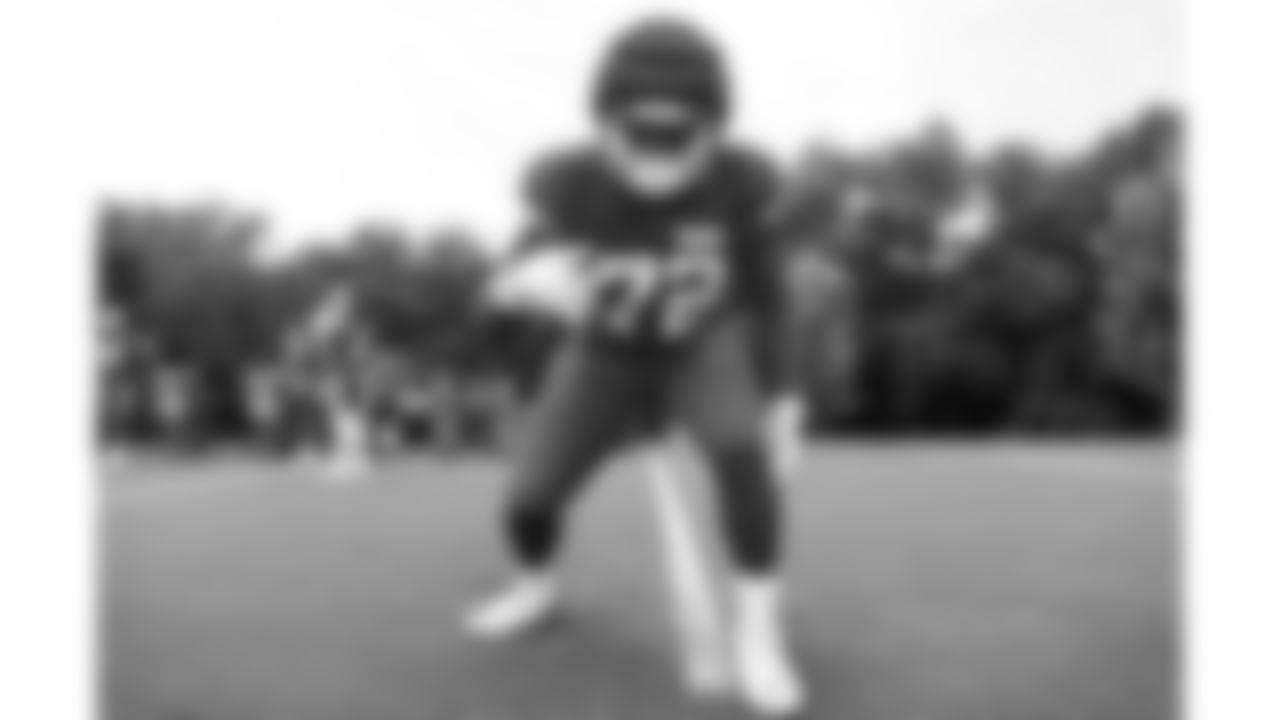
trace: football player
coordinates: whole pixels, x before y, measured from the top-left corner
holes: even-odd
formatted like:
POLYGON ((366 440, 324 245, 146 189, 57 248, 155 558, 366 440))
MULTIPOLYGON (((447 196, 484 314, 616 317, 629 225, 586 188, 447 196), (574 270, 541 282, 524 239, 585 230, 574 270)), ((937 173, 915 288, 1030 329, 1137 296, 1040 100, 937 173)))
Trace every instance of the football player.
POLYGON ((790 391, 779 242, 771 219, 778 183, 770 164, 755 152, 726 139, 732 104, 728 72, 717 45, 699 29, 673 19, 648 20, 623 33, 608 51, 592 97, 597 137, 538 162, 525 190, 536 227, 529 247, 561 247, 573 254, 586 279, 586 309, 547 370, 517 465, 517 476, 505 517, 505 533, 519 570, 513 583, 467 616, 468 629, 482 638, 506 637, 531 628, 555 613, 561 598, 554 574, 568 508, 603 460, 641 435, 655 438, 673 428, 686 434, 708 460, 719 491, 722 530, 733 566, 731 637, 732 662, 746 699, 758 712, 784 716, 802 708, 806 693, 791 661, 784 629, 780 566, 782 559, 783 515, 778 474, 793 462, 801 408, 790 391))
POLYGON ((355 296, 347 288, 338 288, 324 296, 319 304, 303 325, 287 338, 284 362, 294 376, 307 386, 307 393, 322 418, 328 474, 331 480, 343 483, 357 479, 367 471, 371 462, 365 377, 373 355, 371 340, 358 319, 355 296))

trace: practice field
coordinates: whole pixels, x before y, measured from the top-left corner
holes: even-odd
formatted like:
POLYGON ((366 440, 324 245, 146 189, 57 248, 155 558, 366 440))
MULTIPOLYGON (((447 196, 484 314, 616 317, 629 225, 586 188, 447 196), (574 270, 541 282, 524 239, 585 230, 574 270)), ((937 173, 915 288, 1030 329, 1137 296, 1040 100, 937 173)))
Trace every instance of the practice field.
MULTIPOLYGON (((650 497, 634 468, 622 463, 583 500, 566 565, 575 610, 567 621, 512 646, 480 646, 465 639, 457 624, 465 604, 497 586, 505 568, 495 521, 505 468, 496 460, 414 460, 395 462, 359 487, 336 488, 301 470, 231 459, 197 466, 151 465, 112 473, 102 486, 104 719, 113 720, 661 720, 746 717, 738 707, 697 705, 681 695, 650 497)), ((839 720, 1170 720, 1177 717, 1178 664, 1177 451, 1169 446, 1110 444, 884 444, 817 447, 791 493, 793 619, 799 657, 815 691, 812 717, 839 720)))

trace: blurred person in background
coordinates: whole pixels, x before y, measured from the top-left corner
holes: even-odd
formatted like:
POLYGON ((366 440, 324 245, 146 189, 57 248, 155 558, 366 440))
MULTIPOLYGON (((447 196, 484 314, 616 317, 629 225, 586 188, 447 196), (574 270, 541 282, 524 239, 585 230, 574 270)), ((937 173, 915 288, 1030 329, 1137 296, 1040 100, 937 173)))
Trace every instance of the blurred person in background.
POLYGON ((95 349, 98 422, 98 437, 103 460, 109 464, 117 464, 128 459, 135 444, 140 441, 148 409, 147 377, 148 349, 140 334, 132 326, 123 310, 111 305, 100 307, 96 317, 95 349))
POLYGON ((159 439, 170 449, 185 453, 196 451, 204 447, 205 434, 200 426, 200 387, 195 373, 191 367, 175 362, 164 362, 157 367, 151 377, 155 417, 159 439))
POLYGON ((854 281, 838 246, 824 242, 805 242, 785 254, 787 305, 790 316, 787 325, 790 338, 787 344, 793 355, 788 362, 794 369, 800 392, 809 400, 810 423, 824 426, 846 422, 856 413, 858 397, 854 384, 859 349, 854 281))
POLYGON ((319 443, 326 470, 332 479, 343 482, 358 479, 370 469, 372 444, 366 381, 373 355, 372 342, 358 315, 355 294, 346 287, 336 287, 323 296, 315 309, 289 337, 286 343, 284 361, 290 372, 303 382, 321 421, 319 443))
POLYGON ((1176 425, 1180 379, 1181 295, 1181 139, 1175 126, 1159 132, 1141 150, 1135 167, 1119 178, 1109 196, 1105 223, 1093 236, 1094 249, 1100 258, 1101 296, 1095 331, 1108 388, 1119 402, 1126 421, 1137 426, 1176 425))

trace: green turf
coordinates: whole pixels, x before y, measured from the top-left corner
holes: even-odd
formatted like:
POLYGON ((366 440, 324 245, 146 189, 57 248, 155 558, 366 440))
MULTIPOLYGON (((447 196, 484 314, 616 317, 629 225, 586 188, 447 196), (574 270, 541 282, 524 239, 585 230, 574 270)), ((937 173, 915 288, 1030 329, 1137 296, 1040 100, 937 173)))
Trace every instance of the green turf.
MULTIPOLYGON (((396 462, 363 488, 333 489, 301 470, 230 460, 196 468, 155 465, 112 474, 104 485, 103 704, 107 720, 526 720, 730 718, 744 716, 737 708, 698 706, 680 694, 648 500, 635 472, 619 467, 584 500, 567 563, 576 612, 562 626, 512 647, 481 647, 468 642, 456 628, 461 608, 499 581, 504 565, 495 532, 503 469, 498 461, 396 462)), ((1165 720, 1177 716, 1177 453, 1168 447, 1121 445, 896 445, 818 448, 792 492, 790 566, 799 657, 814 686, 814 717, 847 720, 1165 720)))

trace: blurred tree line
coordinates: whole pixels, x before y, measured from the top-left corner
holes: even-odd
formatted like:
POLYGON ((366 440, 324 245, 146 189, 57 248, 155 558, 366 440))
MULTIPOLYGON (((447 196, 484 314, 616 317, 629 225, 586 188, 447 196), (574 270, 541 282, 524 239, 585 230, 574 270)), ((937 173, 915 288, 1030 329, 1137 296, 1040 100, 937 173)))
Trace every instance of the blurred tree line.
POLYGON ((1174 110, 1158 106, 1112 132, 1078 157, 1049 157, 1027 146, 1009 145, 982 157, 970 156, 950 128, 938 123, 897 145, 866 154, 816 146, 801 163, 794 184, 790 218, 800 242, 840 262, 848 285, 845 322, 853 350, 843 362, 850 376, 842 403, 835 392, 816 393, 828 424, 864 432, 937 433, 1164 434, 1175 430, 1179 422, 1182 280, 1180 262, 1182 120, 1174 110))
POLYGON ((549 329, 479 313, 476 296, 492 264, 480 243, 462 230, 442 229, 422 238, 391 225, 362 225, 343 238, 325 238, 284 259, 271 259, 262 252, 266 220, 251 212, 219 206, 161 207, 107 202, 99 216, 99 346, 102 350, 100 407, 106 431, 122 437, 165 437, 191 443, 251 437, 261 429, 262 404, 278 406, 298 397, 297 378, 287 376, 291 341, 337 291, 354 298, 356 319, 373 341, 366 372, 402 405, 438 403, 462 387, 491 394, 493 379, 525 381, 547 345, 549 329))
MULTIPOLYGON (((785 215, 794 248, 791 278, 811 324, 801 340, 819 426, 834 431, 897 434, 942 433, 1159 434, 1175 430, 1179 419, 1182 278, 1180 266, 1182 121, 1176 111, 1153 107, 1075 157, 1052 157, 1018 144, 975 157, 945 124, 934 124, 894 145, 867 152, 815 145, 793 169, 785 215)), ((476 295, 493 263, 478 238, 450 227, 419 235, 391 224, 369 224, 279 260, 264 255, 267 218, 249 210, 213 205, 172 207, 108 201, 101 210, 98 231, 102 399, 116 432, 136 432, 124 418, 163 417, 165 402, 199 406, 185 413, 205 435, 228 436, 253 432, 247 379, 277 362, 290 331, 336 286, 349 290, 405 396, 422 387, 455 388, 499 381, 527 389, 551 341, 550 329, 484 314, 476 295)))

